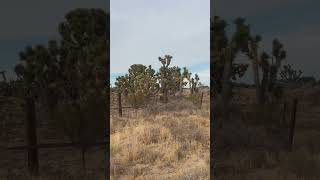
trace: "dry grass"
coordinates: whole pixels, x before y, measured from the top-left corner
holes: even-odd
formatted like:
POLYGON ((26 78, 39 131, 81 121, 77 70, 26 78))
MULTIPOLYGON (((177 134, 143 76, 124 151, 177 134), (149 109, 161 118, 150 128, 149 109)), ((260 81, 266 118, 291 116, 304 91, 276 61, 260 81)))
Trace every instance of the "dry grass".
POLYGON ((209 179, 209 146, 210 142, 209 123, 209 102, 206 102, 200 111, 187 100, 175 100, 166 105, 155 104, 146 109, 136 112, 126 113, 125 117, 120 118, 115 115, 111 116, 111 179, 151 179, 193 179, 198 180, 209 179))

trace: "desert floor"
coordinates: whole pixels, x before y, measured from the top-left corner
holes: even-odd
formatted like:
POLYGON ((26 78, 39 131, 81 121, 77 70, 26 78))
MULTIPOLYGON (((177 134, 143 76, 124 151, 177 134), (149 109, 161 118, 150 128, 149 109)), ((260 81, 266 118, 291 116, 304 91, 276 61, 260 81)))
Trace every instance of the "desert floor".
POLYGON ((293 180, 298 179, 302 180, 307 179, 319 179, 320 173, 320 86, 293 89, 286 89, 283 99, 277 104, 272 104, 261 106, 255 104, 255 90, 247 88, 235 88, 230 117, 226 122, 218 122, 217 133, 217 157, 215 170, 217 180, 226 180, 230 179, 245 180, 283 179, 293 180), (294 97, 298 97, 294 142, 292 151, 288 151, 289 137, 289 130, 292 111, 292 102, 294 97), (284 101, 287 102, 287 110, 283 111, 284 101), (279 123, 283 120, 284 123, 279 123))
POLYGON ((116 110, 111 113, 111 179, 146 179, 150 180, 173 179, 189 179, 200 180, 209 179, 210 165, 209 157, 210 141, 210 126, 209 99, 209 92, 204 97, 203 104, 201 109, 193 104, 190 100, 185 99, 173 98, 166 104, 155 102, 151 103, 148 107, 140 110, 125 109, 123 113, 123 117, 119 117, 116 110))
MULTIPOLYGON (((23 100, 15 98, 0 97, 0 176, 0 180, 23 180, 34 179, 28 175, 28 155, 26 150, 5 150, 1 147, 7 147, 22 146, 26 145, 26 141, 25 112, 23 108, 23 100)), ((43 149, 38 149, 39 157, 39 167, 40 179, 47 180, 55 179, 59 180, 68 179, 80 179, 106 179, 107 150, 105 146, 100 146, 98 147, 90 147, 85 154, 85 165, 86 171, 84 174, 84 168, 82 162, 82 152, 80 148, 76 147, 66 147, 43 149)), ((43 114, 38 111, 37 122, 38 144, 55 143, 67 143, 71 140, 53 127, 43 114)))

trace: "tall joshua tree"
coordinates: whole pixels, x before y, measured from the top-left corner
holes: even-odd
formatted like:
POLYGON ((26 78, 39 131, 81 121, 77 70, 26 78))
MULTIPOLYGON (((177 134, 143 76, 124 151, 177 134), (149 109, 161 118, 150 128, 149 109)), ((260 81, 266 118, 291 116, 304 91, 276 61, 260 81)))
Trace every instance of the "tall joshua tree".
POLYGON ((265 103, 266 99, 266 92, 271 92, 274 88, 277 78, 278 72, 281 66, 281 62, 286 58, 286 52, 283 46, 278 39, 273 39, 273 46, 271 59, 271 63, 269 62, 270 56, 266 52, 262 52, 259 56, 259 44, 262 39, 260 35, 251 36, 249 26, 247 26, 247 33, 246 31, 247 40, 244 51, 247 55, 251 61, 253 73, 254 82, 256 90, 256 96, 257 104, 261 104, 265 103), (263 74, 261 81, 260 74, 260 67, 263 74))
POLYGON ((61 36, 61 41, 49 41, 47 46, 40 45, 33 47, 27 46, 25 50, 20 53, 20 63, 16 66, 15 70, 19 80, 23 82, 28 95, 38 99, 46 99, 58 111, 59 107, 68 117, 63 116, 68 121, 73 117, 77 123, 70 126, 72 132, 80 123, 81 127, 78 131, 77 138, 84 139, 96 133, 104 133, 105 129, 101 124, 105 123, 105 109, 96 107, 105 107, 104 102, 106 83, 108 80, 107 75, 108 47, 109 31, 108 24, 109 17, 102 9, 76 9, 67 13, 63 22, 59 24, 59 32, 61 36), (80 118, 74 118, 71 112, 65 113, 69 111, 76 111, 80 118), (93 113, 98 118, 93 118, 93 113), (99 125, 95 124, 99 120, 99 125), (87 128, 92 125, 92 129, 87 128), (92 106, 97 108, 90 109, 92 106), (96 122, 90 120, 96 119, 96 122), (74 105, 67 105, 70 103, 74 105), (100 128, 98 132, 97 128, 100 128), (65 108, 61 107, 68 106, 65 108))
MULTIPOLYGON (((232 91, 232 87, 231 80, 235 80, 242 77, 245 73, 248 67, 248 64, 235 63, 234 59, 235 59, 237 53, 241 51, 247 39, 248 29, 246 25, 244 24, 244 20, 240 18, 235 21, 236 26, 236 30, 230 40, 226 32, 227 24, 224 20, 217 16, 214 16, 214 18, 211 22, 211 28, 210 32, 211 36, 210 40, 211 44, 210 51, 211 51, 210 64, 210 98, 211 102, 217 102, 217 98, 220 99, 222 109, 221 110, 222 118, 218 122, 222 122, 228 118, 229 103, 232 91)), ((217 123, 217 109, 216 106, 210 106, 212 119, 211 126, 213 138, 213 148, 215 149, 216 140, 215 136, 217 123)), ((212 158, 215 158, 215 151, 210 153, 212 156, 212 158)), ((218 123, 221 125, 223 123, 218 123)), ((215 105, 218 103, 214 103, 215 105)))
POLYGON ((276 86, 277 79, 281 65, 282 61, 286 58, 286 52, 284 49, 283 44, 280 43, 278 39, 274 39, 272 45, 272 56, 270 57, 267 53, 263 52, 260 57, 261 59, 260 66, 262 70, 263 75, 261 83, 261 94, 262 102, 263 104, 267 100, 267 96, 270 95, 274 94, 275 90, 277 89, 276 86), (270 61, 271 58, 271 63, 270 61))
POLYGON ((162 65, 162 66, 159 71, 160 86, 162 94, 163 94, 163 100, 165 103, 168 102, 168 94, 170 86, 169 83, 170 71, 169 66, 171 62, 172 58, 173 57, 169 55, 165 55, 163 58, 161 57, 158 58, 162 65))
POLYGON ((211 66, 215 69, 212 69, 211 81, 215 81, 214 82, 213 90, 215 95, 221 95, 222 114, 227 118, 228 106, 231 97, 232 87, 231 80, 234 80, 243 76, 248 66, 249 65, 243 64, 236 64, 234 60, 237 54, 245 50, 245 46, 248 39, 249 29, 245 22, 244 18, 237 18, 234 22, 236 26, 236 29, 229 41, 225 29, 227 26, 226 22, 219 17, 215 16, 212 26, 212 31, 211 40, 214 47, 211 47, 212 51, 211 66))

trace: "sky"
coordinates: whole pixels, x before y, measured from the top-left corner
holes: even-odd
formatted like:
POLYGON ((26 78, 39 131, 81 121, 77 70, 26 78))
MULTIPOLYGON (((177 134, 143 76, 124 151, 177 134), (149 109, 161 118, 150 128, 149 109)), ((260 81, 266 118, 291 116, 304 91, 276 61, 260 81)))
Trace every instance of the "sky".
POLYGON ((111 41, 110 56, 111 61, 110 65, 111 71, 111 82, 113 82, 117 76, 122 75, 127 72, 128 68, 133 64, 137 64, 152 65, 153 68, 158 69, 161 65, 158 59, 159 56, 163 57, 166 53, 173 56, 172 62, 172 66, 187 67, 193 74, 197 73, 200 77, 200 81, 209 86, 210 64, 210 23, 210 0, 167 0, 155 1, 147 0, 111 0, 110 5, 111 41))
POLYGON ((48 40, 59 38, 57 25, 64 20, 64 15, 71 10, 78 8, 101 8, 107 11, 109 10, 109 5, 108 1, 104 0, 56 0, 52 1, 34 0, 23 1, 19 0, 9 0, 1 3, 0 10, 0 20, 1 24, 0 37, 0 71, 4 70, 8 71, 8 76, 13 78, 13 67, 18 61, 18 53, 24 49, 28 45, 47 44, 48 40))
MULTIPOLYGON (((253 0, 212 0, 210 5, 211 7, 211 15, 218 15, 227 20, 230 25, 233 19, 240 16, 245 17, 247 21, 251 26, 253 33, 262 35, 263 40, 261 47, 268 52, 270 52, 272 40, 277 37, 284 45, 287 52, 287 56, 286 63, 293 64, 294 68, 303 70, 305 76, 313 76, 319 80, 320 78, 320 73, 319 69, 320 65, 320 54, 318 53, 320 46, 320 22, 319 24, 320 13, 319 9, 320 5, 320 0, 267 0, 263 1, 253 0)), ((252 82, 251 70, 250 67, 248 72, 244 79, 246 81, 252 82)))

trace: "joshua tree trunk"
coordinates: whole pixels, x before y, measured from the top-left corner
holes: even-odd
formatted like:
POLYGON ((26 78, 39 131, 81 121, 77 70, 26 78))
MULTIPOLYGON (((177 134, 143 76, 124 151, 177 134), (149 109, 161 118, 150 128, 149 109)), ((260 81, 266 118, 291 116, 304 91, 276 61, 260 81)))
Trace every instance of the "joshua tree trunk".
POLYGON ((179 92, 180 96, 184 95, 183 94, 183 77, 180 81, 180 84, 179 89, 180 87, 179 92))
POLYGON ((163 102, 166 103, 168 102, 168 91, 167 86, 164 86, 163 91, 163 102))

